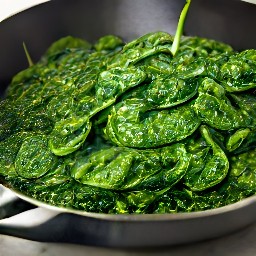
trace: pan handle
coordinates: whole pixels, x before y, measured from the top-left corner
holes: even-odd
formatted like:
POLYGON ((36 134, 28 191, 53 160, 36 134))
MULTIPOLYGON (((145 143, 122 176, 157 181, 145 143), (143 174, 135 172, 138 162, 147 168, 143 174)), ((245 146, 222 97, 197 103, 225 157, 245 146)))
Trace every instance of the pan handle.
POLYGON ((56 239, 59 240, 60 234, 66 226, 58 220, 60 215, 60 212, 42 208, 38 208, 32 209, 13 216, 5 219, 0 220, 0 234, 5 235, 14 236, 18 237, 32 240, 41 241, 54 242, 56 239))
POLYGON ((69 214, 62 213, 64 211, 42 207, 38 207, 26 201, 24 201, 12 191, 0 184, 0 234, 4 235, 13 236, 21 238, 43 242, 54 242, 61 241, 65 238, 65 234, 70 228, 70 221, 69 214), (22 208, 19 207, 19 202, 22 202, 22 208))
POLYGON ((5 219, 0 220, 0 233, 1 231, 1 227, 4 226, 10 226, 10 227, 14 226, 23 228, 27 227, 31 227, 39 225, 45 222, 59 214, 59 212, 46 209, 38 207, 39 208, 32 209, 13 216, 5 219))

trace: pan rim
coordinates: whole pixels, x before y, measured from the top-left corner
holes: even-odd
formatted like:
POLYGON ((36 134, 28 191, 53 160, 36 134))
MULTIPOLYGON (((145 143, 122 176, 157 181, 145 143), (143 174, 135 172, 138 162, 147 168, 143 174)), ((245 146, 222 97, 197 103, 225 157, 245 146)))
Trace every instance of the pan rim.
POLYGON ((47 203, 31 197, 24 194, 10 187, 6 184, 0 184, 2 186, 6 189, 8 189, 14 193, 17 197, 33 205, 50 210, 57 212, 57 214, 71 214, 91 218, 104 220, 108 221, 127 222, 151 222, 170 221, 174 222, 179 221, 196 219, 201 218, 207 218, 213 216, 219 215, 226 214, 230 212, 237 211, 240 209, 247 208, 255 204, 256 207, 256 195, 250 196, 234 203, 223 206, 217 208, 200 211, 190 212, 168 213, 164 213, 160 214, 156 213, 150 214, 121 214, 101 213, 89 212, 81 210, 74 209, 57 206, 51 205, 47 203))

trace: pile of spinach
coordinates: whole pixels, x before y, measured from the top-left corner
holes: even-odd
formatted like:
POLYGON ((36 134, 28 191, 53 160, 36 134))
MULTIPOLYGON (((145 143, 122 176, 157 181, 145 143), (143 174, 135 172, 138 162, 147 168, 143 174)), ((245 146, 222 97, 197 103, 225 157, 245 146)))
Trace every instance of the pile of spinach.
MULTIPOLYGON (((34 64, 30 61, 30 67, 15 76, 7 90, 5 99, 1 101, 0 126, 0 175, 4 183, 25 194, 53 205, 93 212, 116 213, 164 213, 189 212, 215 208, 236 202, 256 193, 256 53, 254 49, 237 52, 228 45, 213 40, 195 37, 172 36, 164 31, 147 34, 129 43, 123 42, 119 37, 108 35, 101 38, 94 44, 70 36, 63 38, 52 44, 38 63, 34 64)), ((183 24, 179 23, 179 34, 183 24)))

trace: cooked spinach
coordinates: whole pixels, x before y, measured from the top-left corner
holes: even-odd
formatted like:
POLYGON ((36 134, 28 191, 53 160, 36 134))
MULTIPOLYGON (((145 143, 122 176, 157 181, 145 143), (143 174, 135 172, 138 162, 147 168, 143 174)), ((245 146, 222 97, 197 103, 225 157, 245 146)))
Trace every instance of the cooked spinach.
POLYGON ((127 43, 115 35, 108 35, 91 44, 82 39, 68 36, 53 43, 39 61, 16 75, 7 89, 6 98, 0 102, 0 177, 5 184, 29 196, 53 205, 94 212, 113 213, 164 213, 189 212, 215 208, 236 202, 256 193, 256 50, 252 49, 239 52, 233 50, 231 46, 213 40, 196 37, 181 37, 182 27, 190 0, 186 3, 175 37, 164 32, 150 33, 127 43))

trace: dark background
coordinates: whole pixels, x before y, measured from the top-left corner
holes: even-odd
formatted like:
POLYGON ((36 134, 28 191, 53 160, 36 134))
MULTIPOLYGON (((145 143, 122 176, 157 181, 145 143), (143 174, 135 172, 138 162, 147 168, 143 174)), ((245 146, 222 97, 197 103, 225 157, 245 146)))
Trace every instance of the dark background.
MULTIPOLYGON (((16 15, 0 23, 0 95, 2 95, 7 85, 10 83, 11 77, 21 70, 27 67, 27 62, 21 42, 25 42, 33 60, 37 61, 44 52, 51 42, 63 36, 70 35, 81 37, 91 42, 95 41, 98 37, 108 34, 115 34, 120 36, 129 41, 148 32, 160 30, 174 34, 181 10, 186 0, 73 0, 54 0, 32 8, 16 15)), ((194 35, 211 38, 231 44, 234 48, 238 50, 250 48, 256 48, 256 5, 251 4, 236 0, 192 0, 185 26, 184 35, 194 35)))

